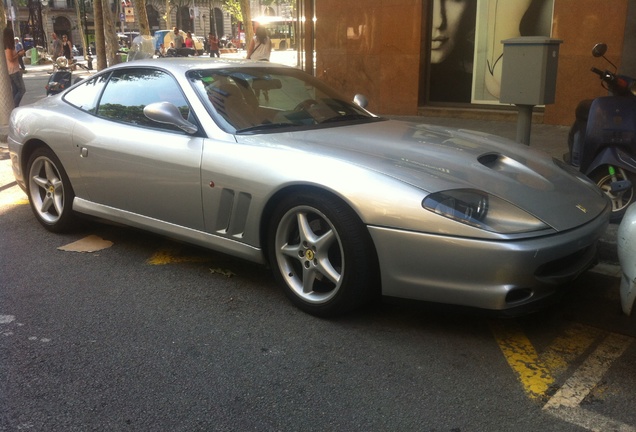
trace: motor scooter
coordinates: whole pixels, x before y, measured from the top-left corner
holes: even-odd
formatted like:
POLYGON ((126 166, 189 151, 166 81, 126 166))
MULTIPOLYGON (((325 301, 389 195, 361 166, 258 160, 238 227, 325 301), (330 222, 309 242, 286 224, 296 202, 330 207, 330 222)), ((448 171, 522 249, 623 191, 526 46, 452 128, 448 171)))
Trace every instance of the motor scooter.
MULTIPOLYGON (((608 90, 609 95, 590 100, 585 100, 579 103, 576 109, 576 119, 569 132, 568 145, 569 152, 564 155, 564 161, 575 167, 595 182, 611 200, 612 206, 610 221, 619 223, 630 204, 636 200, 635 184, 636 180, 636 79, 605 70, 600 70, 594 67, 590 70, 600 77, 601 85, 608 90)), ((596 44, 592 51, 594 57, 602 57, 617 70, 616 66, 604 56, 607 50, 607 44, 596 44)))
MULTIPOLYGON (((54 63, 54 70, 45 86, 47 96, 59 93, 68 88, 73 84, 82 80, 82 77, 77 77, 74 82, 72 72, 75 67, 80 67, 90 71, 90 68, 73 60, 70 61, 64 57, 58 57, 54 63)), ((92 60, 89 55, 89 67, 92 60)))

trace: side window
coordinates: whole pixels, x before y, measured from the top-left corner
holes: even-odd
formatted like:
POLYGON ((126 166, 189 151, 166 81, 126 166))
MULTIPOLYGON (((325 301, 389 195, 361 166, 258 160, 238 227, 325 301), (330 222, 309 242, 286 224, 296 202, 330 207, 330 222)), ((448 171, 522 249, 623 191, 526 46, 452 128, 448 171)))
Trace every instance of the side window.
POLYGON ((140 126, 172 130, 182 133, 180 129, 170 125, 154 122, 146 117, 143 112, 146 105, 157 102, 169 102, 175 105, 180 111, 182 116, 187 119, 190 113, 189 107, 176 81, 169 75, 162 71, 151 69, 122 69, 112 73, 101 98, 97 113, 99 117, 140 126))
POLYGON ((95 114, 96 112, 98 100, 104 86, 108 79, 108 75, 104 75, 86 79, 83 83, 65 95, 64 100, 74 106, 84 111, 95 114))

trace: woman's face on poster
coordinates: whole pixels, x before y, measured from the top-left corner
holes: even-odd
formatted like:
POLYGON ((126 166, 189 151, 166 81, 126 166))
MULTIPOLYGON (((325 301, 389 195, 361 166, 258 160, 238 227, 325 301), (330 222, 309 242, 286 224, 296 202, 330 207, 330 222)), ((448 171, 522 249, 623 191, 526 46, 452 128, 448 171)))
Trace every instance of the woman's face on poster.
POLYGON ((433 0, 433 14, 431 42, 431 64, 440 63, 447 59, 457 44, 457 40, 463 16, 467 9, 469 0, 433 0))

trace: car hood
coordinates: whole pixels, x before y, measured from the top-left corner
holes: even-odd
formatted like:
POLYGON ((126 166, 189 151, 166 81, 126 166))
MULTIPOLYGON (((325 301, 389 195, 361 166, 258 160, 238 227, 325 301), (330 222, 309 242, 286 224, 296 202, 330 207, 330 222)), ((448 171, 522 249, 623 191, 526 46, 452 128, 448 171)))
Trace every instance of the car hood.
POLYGON ((546 154, 508 140, 485 133, 391 120, 373 123, 275 135, 277 143, 316 154, 341 159, 396 179, 428 192, 467 188, 482 190, 512 203, 538 218, 558 231, 564 231, 588 222, 595 218, 607 208, 608 202, 594 185, 567 171, 546 154))

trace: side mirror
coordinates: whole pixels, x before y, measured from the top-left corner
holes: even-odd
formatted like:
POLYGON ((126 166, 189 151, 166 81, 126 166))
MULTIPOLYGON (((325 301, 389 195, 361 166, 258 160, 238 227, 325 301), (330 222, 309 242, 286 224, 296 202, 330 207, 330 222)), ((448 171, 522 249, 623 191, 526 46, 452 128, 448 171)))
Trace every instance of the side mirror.
POLYGON ((368 100, 367 97, 361 94, 356 94, 354 97, 353 102, 359 106, 363 108, 366 108, 368 104, 368 100))
POLYGON ((184 119, 180 111, 174 104, 167 102, 158 102, 147 105, 143 110, 145 116, 151 120, 161 123, 173 125, 183 130, 189 134, 194 134, 199 130, 195 125, 184 119))
POLYGON ((595 57, 603 57, 607 51, 607 45, 604 43, 597 43, 599 44, 595 44, 592 50, 592 55, 595 57))

